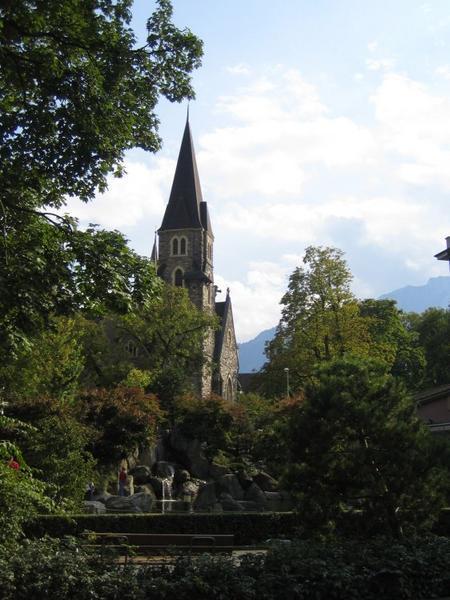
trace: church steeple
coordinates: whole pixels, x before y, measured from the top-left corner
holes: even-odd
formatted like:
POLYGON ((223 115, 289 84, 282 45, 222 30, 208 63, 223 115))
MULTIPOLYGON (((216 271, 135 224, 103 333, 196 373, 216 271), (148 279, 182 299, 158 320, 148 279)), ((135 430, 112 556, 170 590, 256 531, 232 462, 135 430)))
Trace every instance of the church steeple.
POLYGON ((201 210, 201 206, 203 202, 201 188, 195 157, 195 153, 188 119, 187 119, 179 154, 174 178, 168 204, 165 212, 160 231, 185 229, 190 228, 202 228, 205 218, 202 219, 201 210))

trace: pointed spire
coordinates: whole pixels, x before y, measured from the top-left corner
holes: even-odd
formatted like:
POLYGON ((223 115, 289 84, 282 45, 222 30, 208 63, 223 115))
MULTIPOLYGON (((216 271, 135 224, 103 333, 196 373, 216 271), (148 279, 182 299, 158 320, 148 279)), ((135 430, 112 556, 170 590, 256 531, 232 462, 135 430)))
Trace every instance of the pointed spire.
POLYGON ((160 230, 191 228, 202 228, 202 222, 200 214, 200 203, 203 202, 200 184, 191 132, 189 122, 189 113, 188 113, 174 178, 169 200, 160 230))
POLYGON ((157 235, 157 231, 155 231, 153 249, 152 247, 151 259, 155 264, 155 266, 158 260, 158 250, 157 235))

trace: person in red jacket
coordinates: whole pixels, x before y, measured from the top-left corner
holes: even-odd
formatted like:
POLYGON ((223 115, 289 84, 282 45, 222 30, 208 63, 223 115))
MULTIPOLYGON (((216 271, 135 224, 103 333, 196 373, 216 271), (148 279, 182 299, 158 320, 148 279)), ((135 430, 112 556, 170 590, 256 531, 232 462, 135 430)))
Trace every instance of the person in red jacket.
POLYGON ((118 476, 119 492, 119 496, 125 496, 125 488, 127 481, 127 472, 125 467, 123 466, 120 471, 118 476))

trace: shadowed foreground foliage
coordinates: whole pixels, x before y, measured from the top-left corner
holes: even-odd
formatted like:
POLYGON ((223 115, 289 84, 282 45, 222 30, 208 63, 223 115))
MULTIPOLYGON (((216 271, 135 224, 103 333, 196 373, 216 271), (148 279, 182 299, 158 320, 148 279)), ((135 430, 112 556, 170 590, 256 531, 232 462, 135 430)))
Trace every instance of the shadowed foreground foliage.
POLYGON ((203 600, 233 598, 252 600, 294 599, 303 600, 343 600, 361 598, 365 600, 420 599, 445 596, 450 585, 450 541, 444 538, 413 539, 407 542, 388 544, 382 539, 368 543, 350 542, 298 542, 289 546, 279 544, 272 547, 266 555, 246 555, 238 563, 232 557, 218 556, 183 557, 177 560, 172 571, 163 566, 122 568, 88 555, 77 544, 77 540, 68 538, 62 542, 48 539, 25 543, 13 553, 0 555, 0 584, 3 600, 45 598, 49 600, 65 600, 71 598, 97 600, 129 599, 137 600, 196 599, 203 600))

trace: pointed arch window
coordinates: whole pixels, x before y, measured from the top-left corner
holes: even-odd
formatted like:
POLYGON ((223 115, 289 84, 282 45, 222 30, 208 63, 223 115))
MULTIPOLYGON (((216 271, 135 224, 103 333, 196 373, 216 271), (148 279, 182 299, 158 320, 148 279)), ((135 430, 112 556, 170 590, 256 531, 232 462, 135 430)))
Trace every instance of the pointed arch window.
POLYGON ((173 282, 175 286, 179 287, 183 287, 184 283, 184 275, 182 269, 178 268, 174 271, 173 280, 173 282))
POLYGON ((178 255, 179 253, 179 242, 178 238, 173 238, 172 243, 172 254, 174 255, 178 255))
POLYGON ((185 237, 182 237, 180 240, 180 255, 186 255, 187 253, 187 241, 185 237))

